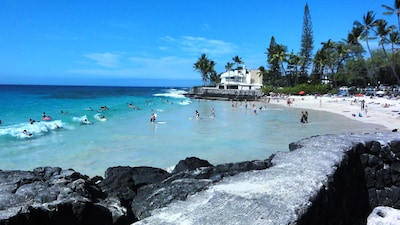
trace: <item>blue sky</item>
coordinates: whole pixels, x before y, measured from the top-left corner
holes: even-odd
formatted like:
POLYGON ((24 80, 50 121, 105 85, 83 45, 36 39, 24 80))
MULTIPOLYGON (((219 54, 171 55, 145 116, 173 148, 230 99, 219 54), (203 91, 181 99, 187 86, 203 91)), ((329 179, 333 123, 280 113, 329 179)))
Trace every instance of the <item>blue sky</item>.
POLYGON ((294 0, 290 1, 274 0, 221 1, 215 0, 190 1, 186 0, 130 0, 122 1, 84 0, 0 0, 0 84, 65 84, 72 85, 181 86, 201 85, 201 75, 193 69, 193 65, 203 52, 216 63, 217 73, 223 72, 227 62, 232 62, 232 58, 237 55, 245 62, 247 68, 256 69, 260 66, 266 66, 266 50, 273 35, 277 43, 287 46, 289 51, 299 52, 305 4, 308 2, 314 34, 314 51, 321 47, 320 43, 328 40, 339 41, 347 36, 355 20, 361 21, 369 9, 376 13, 376 18, 384 18, 391 24, 397 24, 396 17, 383 15, 382 3, 393 7, 395 0, 294 0))

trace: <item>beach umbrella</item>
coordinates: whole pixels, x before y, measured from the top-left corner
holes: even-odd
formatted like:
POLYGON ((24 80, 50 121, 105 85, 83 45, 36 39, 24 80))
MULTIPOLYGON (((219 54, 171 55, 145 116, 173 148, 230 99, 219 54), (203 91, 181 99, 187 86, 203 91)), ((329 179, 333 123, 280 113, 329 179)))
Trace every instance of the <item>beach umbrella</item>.
POLYGON ((300 95, 304 95, 306 93, 304 91, 300 91, 299 93, 300 95))
POLYGON ((386 93, 383 91, 377 91, 376 94, 379 95, 384 95, 386 93))
POLYGON ((363 94, 359 93, 354 96, 358 97, 363 97, 363 94))

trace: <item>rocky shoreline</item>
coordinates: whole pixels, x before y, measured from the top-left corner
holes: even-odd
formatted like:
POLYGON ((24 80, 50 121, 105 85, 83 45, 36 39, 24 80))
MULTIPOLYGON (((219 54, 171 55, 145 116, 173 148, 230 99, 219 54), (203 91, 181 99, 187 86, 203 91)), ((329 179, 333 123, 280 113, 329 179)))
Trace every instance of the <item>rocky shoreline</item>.
POLYGON ((223 177, 230 176, 246 171, 267 169, 271 165, 270 160, 231 163, 214 166, 204 160, 192 157, 180 161, 171 173, 158 168, 148 167, 113 167, 106 170, 104 178, 98 176, 91 178, 71 169, 64 170, 57 167, 45 167, 37 168, 32 171, 0 171, 0 224, 14 225, 43 224, 94 225, 108 225, 112 224, 121 225, 133 223, 150 215, 149 212, 154 209, 163 207, 173 201, 184 200, 190 195, 205 189, 212 183, 220 181, 223 177))

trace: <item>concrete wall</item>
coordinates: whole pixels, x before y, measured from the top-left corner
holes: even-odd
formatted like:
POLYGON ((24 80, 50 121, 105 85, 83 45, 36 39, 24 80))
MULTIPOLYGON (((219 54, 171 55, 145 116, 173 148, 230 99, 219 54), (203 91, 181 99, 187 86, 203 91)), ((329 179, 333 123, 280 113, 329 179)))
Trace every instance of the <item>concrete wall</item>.
POLYGON ((261 90, 248 90, 226 89, 206 88, 204 87, 195 87, 191 88, 186 96, 194 98, 210 99, 217 100, 256 100, 260 98, 263 94, 261 90))
POLYGON ((346 156, 338 167, 334 175, 329 177, 328 185, 322 190, 313 201, 312 207, 306 212, 298 223, 308 225, 319 224, 366 224, 367 216, 371 213, 372 209, 378 206, 388 206, 393 208, 400 209, 400 140, 394 140, 387 144, 376 141, 370 141, 357 143, 350 149, 346 152, 346 156))

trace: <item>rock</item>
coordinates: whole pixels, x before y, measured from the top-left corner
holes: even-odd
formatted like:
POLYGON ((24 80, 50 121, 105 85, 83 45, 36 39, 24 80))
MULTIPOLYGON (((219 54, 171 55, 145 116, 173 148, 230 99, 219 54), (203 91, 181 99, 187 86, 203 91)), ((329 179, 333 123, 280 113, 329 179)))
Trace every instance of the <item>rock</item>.
POLYGON ((130 205, 131 201, 136 195, 137 189, 143 186, 150 184, 158 183, 162 181, 170 175, 167 171, 161 169, 150 167, 138 167, 121 166, 117 167, 112 167, 107 169, 105 173, 105 179, 100 182, 99 185, 105 193, 112 197, 116 197, 121 200, 125 204, 130 205))
POLYGON ((197 168, 203 167, 207 167, 212 166, 208 161, 204 160, 194 157, 189 157, 184 160, 179 161, 179 163, 177 164, 172 172, 172 174, 175 174, 182 171, 187 170, 193 170, 197 168))
MULTIPOLYGON (((88 225, 93 224, 111 224, 118 219, 113 217, 108 205, 102 202, 106 196, 97 185, 91 182, 89 178, 71 169, 67 170, 63 170, 57 167, 42 167, 29 171, 0 171, 0 224, 4 224, 11 225, 16 224, 20 225, 29 224, 84 224, 88 225)), ((114 214, 116 217, 122 216, 114 214)))

